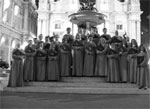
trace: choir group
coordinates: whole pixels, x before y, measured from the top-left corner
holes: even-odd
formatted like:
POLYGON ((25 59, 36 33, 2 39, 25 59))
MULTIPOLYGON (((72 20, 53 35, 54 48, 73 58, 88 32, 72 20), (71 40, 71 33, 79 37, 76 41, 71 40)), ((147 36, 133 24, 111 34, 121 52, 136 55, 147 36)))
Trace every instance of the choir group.
POLYGON ((29 40, 27 45, 24 51, 20 49, 20 44, 17 44, 16 48, 13 51, 12 55, 13 59, 10 76, 8 87, 18 87, 23 86, 25 81, 57 81, 61 80, 61 77, 71 77, 69 76, 78 77, 106 77, 108 82, 117 83, 127 83, 125 82, 135 83, 141 88, 147 89, 149 86, 149 80, 148 59, 147 52, 146 48, 142 45, 138 46, 136 40, 132 38, 131 43, 128 37, 118 35, 118 31, 115 32, 115 36, 111 37, 107 32, 106 28, 103 29, 104 34, 100 36, 97 31, 97 28, 92 27, 90 34, 86 34, 85 29, 81 28, 78 29, 78 32, 75 38, 71 35, 71 29, 67 27, 67 34, 63 36, 62 43, 58 41, 58 35, 54 35, 53 37, 48 37, 50 36, 45 37, 45 42, 43 42, 43 36, 39 35, 38 39, 34 37, 34 44, 32 44, 32 40, 29 40))

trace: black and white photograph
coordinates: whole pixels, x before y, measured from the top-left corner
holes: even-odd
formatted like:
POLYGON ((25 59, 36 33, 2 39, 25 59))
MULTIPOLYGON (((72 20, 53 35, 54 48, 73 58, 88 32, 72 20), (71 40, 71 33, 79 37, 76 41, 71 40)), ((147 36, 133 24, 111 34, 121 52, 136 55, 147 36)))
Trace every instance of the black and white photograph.
POLYGON ((0 109, 150 109, 150 0, 0 0, 0 109))

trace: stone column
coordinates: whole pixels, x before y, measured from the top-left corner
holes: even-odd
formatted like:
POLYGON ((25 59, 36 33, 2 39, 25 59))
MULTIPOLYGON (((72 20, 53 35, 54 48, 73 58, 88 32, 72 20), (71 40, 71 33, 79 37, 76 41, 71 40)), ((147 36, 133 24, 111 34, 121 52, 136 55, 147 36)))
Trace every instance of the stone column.
POLYGON ((29 30, 28 26, 28 22, 29 18, 28 20, 29 13, 28 9, 29 11, 29 3, 28 2, 24 2, 24 20, 23 25, 24 23, 23 29, 25 33, 28 33, 28 28, 29 30))
POLYGON ((2 13, 3 15, 3 10, 2 6, 3 4, 3 0, 0 0, 0 22, 2 22, 2 15, 3 17, 2 13))

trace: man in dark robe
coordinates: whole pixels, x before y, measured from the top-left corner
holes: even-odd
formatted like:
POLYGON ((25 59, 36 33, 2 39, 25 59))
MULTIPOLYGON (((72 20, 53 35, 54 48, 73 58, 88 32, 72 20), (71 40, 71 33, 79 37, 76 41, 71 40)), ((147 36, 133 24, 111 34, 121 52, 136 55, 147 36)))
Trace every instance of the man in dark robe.
POLYGON ((128 69, 129 67, 128 71, 129 69, 128 74, 129 78, 128 76, 128 81, 132 83, 136 83, 137 79, 136 76, 137 78, 137 54, 139 51, 138 52, 138 47, 137 43, 135 39, 132 39, 131 42, 131 46, 129 50, 128 51, 128 58, 127 56, 128 62, 128 69))
POLYGON ((64 35, 62 41, 62 42, 66 41, 64 40, 67 39, 67 44, 68 42, 71 46, 73 42, 73 35, 71 35, 71 28, 67 28, 67 30, 66 28, 67 34, 64 35))
POLYGON ((46 36, 45 39, 44 46, 43 44, 43 49, 47 52, 48 51, 50 47, 49 36, 46 36))
POLYGON ((121 45, 119 49, 119 57, 120 55, 119 59, 120 71, 120 81, 123 82, 127 82, 128 81, 127 77, 128 79, 128 63, 127 59, 128 53, 127 55, 128 50, 126 40, 124 40, 121 45))
POLYGON ((71 54, 72 56, 71 51, 71 47, 69 43, 68 44, 67 39, 68 38, 64 39, 64 43, 62 43, 62 45, 60 47, 60 71, 61 69, 60 73, 61 71, 61 76, 64 77, 70 76, 71 74, 70 75, 71 71, 71 62, 72 58, 71 54))
POLYGON ((96 55, 97 53, 96 59, 95 72, 95 76, 103 76, 101 77, 107 76, 107 58, 106 54, 108 49, 108 45, 106 44, 106 40, 104 38, 100 38, 98 45, 96 48, 96 55))
POLYGON ((74 50, 73 55, 73 68, 72 75, 75 76, 83 76, 83 68, 84 58, 84 54, 83 50, 84 50, 83 44, 80 38, 80 36, 76 36, 76 39, 73 43, 73 52, 74 50))
POLYGON ((33 81, 34 79, 34 58, 36 51, 37 50, 33 49, 32 44, 32 40, 30 40, 29 39, 28 44, 25 48, 25 53, 26 57, 24 63, 24 80, 27 81, 33 81))
POLYGON ((13 58, 11 70, 8 84, 8 87, 19 87, 24 86, 23 75, 23 59, 25 54, 24 53, 21 49, 20 51, 20 44, 19 43, 15 46, 17 47, 13 50, 12 54, 12 58, 13 58))
POLYGON ((58 52, 57 52, 54 44, 52 43, 48 52, 48 61, 47 66, 48 80, 51 81, 58 81, 60 78, 60 70, 59 65, 58 52))
POLYGON ((146 49, 144 45, 141 45, 140 48, 140 53, 138 54, 137 55, 138 62, 137 67, 137 85, 139 86, 139 90, 140 89, 144 88, 145 90, 150 87, 150 83, 149 82, 150 78, 150 74, 148 73, 150 73, 148 68, 149 66, 148 65, 148 61, 149 57, 148 59, 148 54, 146 49))
POLYGON ((94 42, 93 41, 93 37, 89 37, 89 40, 85 46, 85 52, 84 67, 83 76, 91 77, 94 76, 95 61, 95 50, 96 46, 94 42))
POLYGON ((103 33, 100 37, 105 39, 107 44, 108 43, 109 43, 111 39, 111 37, 108 33, 107 35, 107 28, 103 28, 103 33))
POLYGON ((108 61, 108 75, 107 80, 110 82, 119 82, 120 80, 119 65, 119 64, 118 60, 119 56, 115 48, 115 44, 113 43, 111 43, 109 50, 107 53, 108 61))
POLYGON ((36 52, 35 58, 36 56, 36 61, 37 75, 37 81, 44 81, 45 80, 46 66, 46 53, 43 49, 43 43, 40 43, 39 48, 36 52))

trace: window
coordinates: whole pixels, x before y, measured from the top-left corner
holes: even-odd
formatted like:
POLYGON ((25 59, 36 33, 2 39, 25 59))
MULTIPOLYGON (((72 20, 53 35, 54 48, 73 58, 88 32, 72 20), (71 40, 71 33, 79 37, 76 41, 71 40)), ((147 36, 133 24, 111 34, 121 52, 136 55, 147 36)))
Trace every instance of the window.
POLYGON ((61 0, 59 0, 54 0, 54 2, 57 2, 61 0))
POLYGON ((116 29, 118 30, 122 30, 123 29, 123 25, 117 25, 116 29))
POLYGON ((15 6, 14 16, 15 15, 21 14, 19 12, 19 6, 15 6))
POLYGON ((55 29, 61 29, 61 25, 62 24, 59 23, 55 24, 55 29))

